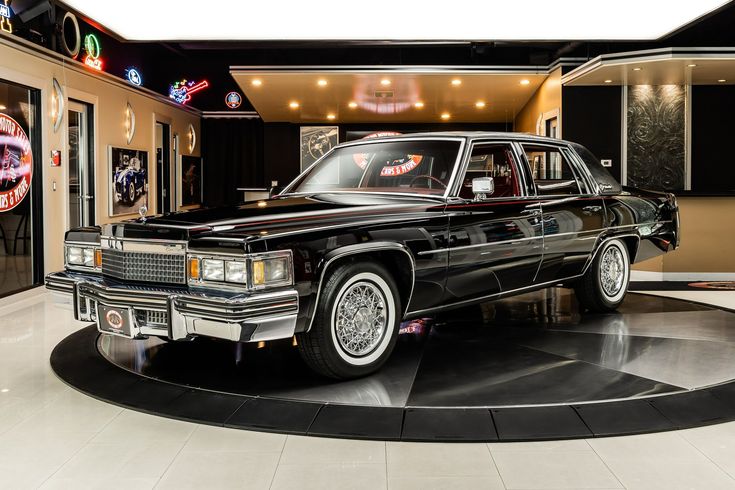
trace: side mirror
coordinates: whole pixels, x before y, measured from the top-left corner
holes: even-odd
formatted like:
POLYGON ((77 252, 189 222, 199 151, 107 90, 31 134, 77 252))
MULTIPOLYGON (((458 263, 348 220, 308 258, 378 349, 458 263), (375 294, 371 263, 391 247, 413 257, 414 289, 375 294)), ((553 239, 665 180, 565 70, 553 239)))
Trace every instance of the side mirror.
POLYGON ((494 193, 494 181, 492 177, 480 177, 472 179, 472 190, 475 197, 475 201, 483 200, 494 193))

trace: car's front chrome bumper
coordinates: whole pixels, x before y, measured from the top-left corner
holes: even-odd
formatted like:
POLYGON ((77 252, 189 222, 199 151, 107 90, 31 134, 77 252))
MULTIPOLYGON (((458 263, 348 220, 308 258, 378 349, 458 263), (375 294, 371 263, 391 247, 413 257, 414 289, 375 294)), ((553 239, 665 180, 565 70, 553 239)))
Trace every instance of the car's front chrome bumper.
POLYGON ((185 288, 173 288, 123 284, 111 281, 99 275, 66 271, 46 275, 46 288, 53 292, 58 302, 72 307, 76 320, 95 322, 99 325, 96 317, 97 305, 132 309, 134 321, 132 337, 141 337, 152 335, 178 340, 202 336, 245 342, 288 338, 294 335, 299 305, 298 292, 294 289, 280 289, 276 291, 250 293, 211 291, 195 291, 185 288))

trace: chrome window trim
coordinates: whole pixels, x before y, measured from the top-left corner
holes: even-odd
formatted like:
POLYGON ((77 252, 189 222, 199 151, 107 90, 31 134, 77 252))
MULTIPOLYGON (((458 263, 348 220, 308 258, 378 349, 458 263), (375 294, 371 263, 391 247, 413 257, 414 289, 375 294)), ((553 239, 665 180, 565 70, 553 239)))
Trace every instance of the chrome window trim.
POLYGON ((542 140, 528 140, 530 141, 518 142, 523 157, 530 172, 532 167, 525 149, 523 145, 549 147, 558 151, 570 165, 576 181, 578 189, 578 193, 566 194, 558 194, 548 195, 539 193, 537 185, 532 171, 529 178, 538 198, 544 199, 558 197, 587 197, 597 195, 590 193, 583 193, 580 183, 581 175, 585 176, 583 181, 587 190, 593 190, 587 183, 588 172, 586 168, 580 169, 576 158, 569 158, 568 154, 563 150, 571 148, 562 139, 558 142, 542 140))

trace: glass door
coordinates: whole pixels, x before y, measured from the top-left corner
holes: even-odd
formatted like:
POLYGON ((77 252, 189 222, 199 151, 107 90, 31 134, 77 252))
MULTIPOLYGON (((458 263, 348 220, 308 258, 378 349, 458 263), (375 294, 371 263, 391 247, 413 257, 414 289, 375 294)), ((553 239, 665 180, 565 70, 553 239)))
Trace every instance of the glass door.
POLYGON ((91 133, 92 126, 91 109, 89 105, 69 100, 68 121, 68 160, 69 164, 68 181, 68 188, 69 228, 94 225, 94 211, 95 207, 92 144, 93 139, 91 133))
POLYGON ((156 150, 157 172, 158 191, 157 196, 157 213, 167 213, 171 211, 171 199, 172 195, 171 190, 171 133, 170 126, 164 123, 156 122, 156 150))

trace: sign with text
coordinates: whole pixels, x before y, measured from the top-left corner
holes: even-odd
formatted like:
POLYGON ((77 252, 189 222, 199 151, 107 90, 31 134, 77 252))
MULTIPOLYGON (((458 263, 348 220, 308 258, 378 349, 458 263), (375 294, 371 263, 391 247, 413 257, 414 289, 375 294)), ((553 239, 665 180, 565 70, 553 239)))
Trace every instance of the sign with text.
POLYGON ((21 203, 29 191, 32 178, 33 158, 29 139, 22 127, 12 118, 0 112, 0 213, 11 210, 21 203))

